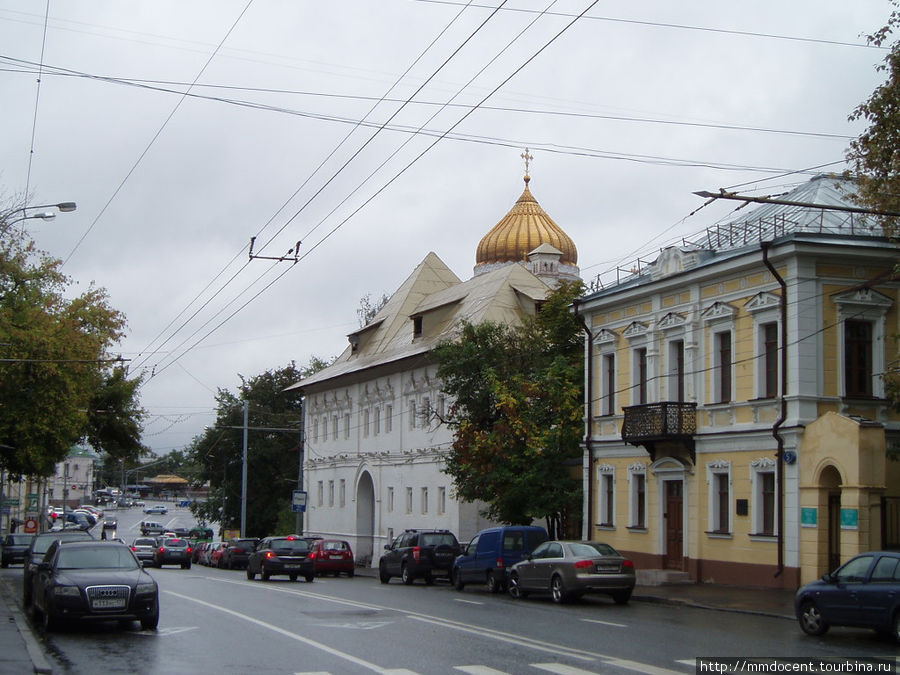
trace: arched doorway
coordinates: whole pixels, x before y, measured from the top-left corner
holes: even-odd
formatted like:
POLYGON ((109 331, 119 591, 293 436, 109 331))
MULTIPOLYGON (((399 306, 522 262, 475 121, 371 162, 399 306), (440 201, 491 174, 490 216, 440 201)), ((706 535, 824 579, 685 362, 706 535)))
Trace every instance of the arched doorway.
POLYGON ((369 471, 363 471, 360 475, 357 482, 356 499, 357 510, 356 515, 356 530, 357 536, 355 556, 357 561, 370 565, 373 557, 375 516, 375 493, 373 480, 369 471))
POLYGON ((824 468, 820 474, 819 483, 820 488, 827 500, 826 515, 827 547, 827 571, 832 571, 840 565, 841 559, 841 547, 840 543, 841 527, 841 475, 835 466, 829 465, 824 468))

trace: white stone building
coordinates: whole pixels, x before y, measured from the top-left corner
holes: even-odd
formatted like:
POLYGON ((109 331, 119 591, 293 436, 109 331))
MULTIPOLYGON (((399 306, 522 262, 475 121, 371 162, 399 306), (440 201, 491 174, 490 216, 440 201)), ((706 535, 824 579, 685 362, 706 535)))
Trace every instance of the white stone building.
POLYGON ((489 523, 478 514, 482 505, 462 503, 455 498, 451 477, 443 472, 444 458, 452 443, 453 433, 439 421, 450 402, 442 390, 430 352, 440 342, 454 337, 462 321, 518 323, 525 315, 534 315, 550 287, 560 279, 578 278, 577 253, 573 242, 545 212, 529 192, 527 175, 525 190, 510 212, 479 242, 474 277, 463 283, 433 252, 428 254, 368 325, 349 335, 349 345, 333 365, 293 386, 305 394, 304 488, 308 493, 304 532, 350 540, 358 559, 376 565, 384 546, 406 528, 439 528, 452 530, 463 543, 489 523))

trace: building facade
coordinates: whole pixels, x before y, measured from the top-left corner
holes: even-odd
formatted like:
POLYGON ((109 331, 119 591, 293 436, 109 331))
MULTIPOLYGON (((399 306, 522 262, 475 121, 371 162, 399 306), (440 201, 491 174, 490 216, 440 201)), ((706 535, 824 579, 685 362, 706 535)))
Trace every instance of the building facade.
POLYGON ((733 223, 708 230, 695 243, 664 249, 652 264, 580 300, 575 307, 588 328, 585 458, 585 536, 603 540, 632 556, 641 568, 678 571, 696 581, 792 588, 816 578, 860 551, 899 545, 900 463, 886 456, 900 441, 900 419, 887 400, 880 375, 897 359, 898 311, 897 246, 860 214, 798 205, 851 206, 852 183, 830 176, 819 176, 782 197, 795 205, 766 204, 733 223))
POLYGON ((455 338, 463 320, 476 324, 487 320, 515 325, 525 316, 534 315, 552 284, 577 274, 577 252, 571 240, 542 209, 529 191, 527 175, 525 190, 510 212, 487 233, 477 248, 474 277, 463 282, 435 254, 430 252, 367 325, 348 336, 349 344, 333 365, 295 385, 304 393, 304 488, 308 493, 304 529, 305 533, 349 539, 358 559, 376 566, 384 546, 407 528, 448 528, 463 542, 491 523, 479 515, 482 504, 462 503, 455 496, 451 477, 442 471, 454 434, 441 420, 452 403, 442 391, 430 353, 442 341, 455 338))

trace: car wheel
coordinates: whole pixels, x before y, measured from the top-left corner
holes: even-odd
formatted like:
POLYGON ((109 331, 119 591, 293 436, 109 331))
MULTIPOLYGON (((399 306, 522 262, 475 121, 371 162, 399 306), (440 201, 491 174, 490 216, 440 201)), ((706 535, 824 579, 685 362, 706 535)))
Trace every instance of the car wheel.
POLYGON ((820 611, 814 601, 807 600, 802 603, 798 616, 799 623, 801 628, 806 635, 817 636, 822 635, 828 630, 829 626, 822 616, 820 611))
POLYGON ((143 630, 156 630, 159 622, 159 611, 158 606, 152 615, 147 616, 140 619, 140 623, 143 630))
POLYGON ((235 569, 235 565, 233 559, 230 559, 227 564, 227 568, 230 570, 231 570, 235 569))
POLYGON ((407 564, 403 564, 401 568, 401 578, 402 582, 406 585, 410 585, 414 583, 414 578, 409 572, 407 564))
POLYGON ((528 592, 522 589, 520 585, 520 580, 517 572, 510 575, 509 584, 509 589, 508 589, 510 596, 516 599, 523 599, 528 596, 528 592))
POLYGON ((187 570, 191 569, 192 564, 191 562, 187 562, 187 563, 181 565, 182 569, 187 569, 187 570))
POLYGON ((381 583, 385 584, 389 583, 391 576, 387 573, 386 566, 382 563, 380 563, 379 568, 379 578, 381 583))
POLYGON ((424 580, 427 585, 434 585, 435 582, 433 576, 429 573, 428 573, 424 576, 424 580))
POLYGON ((247 579, 253 581, 256 575, 253 571, 252 573, 250 566, 248 565, 246 572, 247 579))
POLYGON ((309 574, 304 577, 306 582, 308 583, 312 583, 315 579, 315 575, 313 574, 309 574))
POLYGON ((289 578, 291 582, 296 582, 298 577, 298 575, 296 574, 291 574, 290 573, 289 578))
POLYGON ((261 579, 264 581, 268 581, 270 578, 270 573, 266 570, 264 566, 260 566, 260 571, 261 579))
POLYGON ((496 576, 494 571, 488 571, 486 581, 487 587, 489 592, 494 594, 499 593, 501 589, 501 585, 496 576))
POLYGON ((893 629, 893 636, 896 641, 900 643, 900 611, 897 611, 894 616, 893 629))
POLYGON ((632 594, 632 590, 625 591, 620 591, 612 593, 612 598, 616 604, 627 604, 632 594))
POLYGON ((217 569, 224 569, 224 565, 222 560, 223 559, 219 558, 216 564, 217 569))
POLYGON ((42 626, 45 632, 54 631, 58 627, 59 623, 57 619, 52 616, 51 612, 47 611, 43 611, 41 615, 42 622, 42 626))
POLYGON ((462 579, 461 572, 458 568, 453 568, 451 572, 451 580, 455 588, 460 591, 464 590, 465 585, 462 579))
POLYGON ((554 602, 559 603, 565 603, 568 599, 568 594, 565 589, 562 579, 559 575, 555 575, 551 581, 551 595, 554 602))
POLYGON ((352 569, 347 572, 348 579, 349 578, 353 578, 355 574, 355 571, 352 569))

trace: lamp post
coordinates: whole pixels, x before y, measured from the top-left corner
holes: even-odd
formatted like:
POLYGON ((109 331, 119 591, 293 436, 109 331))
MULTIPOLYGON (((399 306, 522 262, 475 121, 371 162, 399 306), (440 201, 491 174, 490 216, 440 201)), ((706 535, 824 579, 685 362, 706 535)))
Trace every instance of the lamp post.
POLYGON ((30 219, 53 220, 57 215, 54 211, 49 210, 38 213, 29 214, 29 211, 37 209, 55 209, 63 213, 71 212, 76 210, 77 206, 75 202, 62 202, 55 204, 51 204, 21 207, 10 212, 7 217, 17 213, 22 213, 20 217, 3 221, 3 228, 5 229, 16 223, 30 219))

